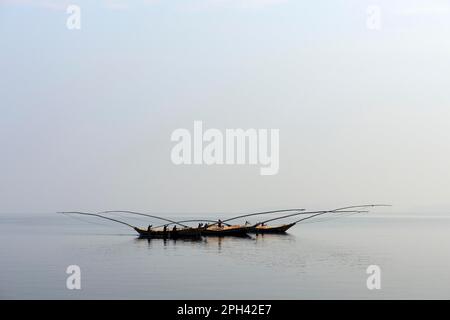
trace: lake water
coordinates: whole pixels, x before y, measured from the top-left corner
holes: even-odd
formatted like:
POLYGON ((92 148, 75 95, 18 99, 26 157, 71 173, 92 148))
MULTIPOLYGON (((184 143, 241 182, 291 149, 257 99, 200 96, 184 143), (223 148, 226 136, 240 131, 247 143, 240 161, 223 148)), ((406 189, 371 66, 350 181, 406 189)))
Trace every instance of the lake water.
MULTIPOLYGON (((450 298, 450 217, 425 215, 360 215, 297 225, 290 229, 288 235, 268 235, 246 238, 205 238, 199 241, 141 240, 128 227, 91 217, 73 218, 56 214, 11 215, 3 214, 0 218, 0 298, 5 299, 132 299, 359 299, 450 298), (81 269, 81 290, 67 290, 66 285, 66 267, 77 264, 81 269), (381 269, 381 290, 368 290, 366 284, 368 265, 378 265, 381 269)), ((126 220, 140 226, 146 226, 144 219, 130 219, 126 220)))

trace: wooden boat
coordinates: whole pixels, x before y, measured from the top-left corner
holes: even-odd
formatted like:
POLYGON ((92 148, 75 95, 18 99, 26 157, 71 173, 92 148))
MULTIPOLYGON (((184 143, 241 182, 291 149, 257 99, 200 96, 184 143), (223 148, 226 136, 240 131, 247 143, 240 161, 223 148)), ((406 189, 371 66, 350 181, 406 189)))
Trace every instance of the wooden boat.
POLYGON ((150 229, 152 230, 137 228, 139 227, 134 227, 134 230, 139 233, 140 238, 155 238, 166 239, 171 238, 169 239, 192 238, 201 238, 201 229, 197 228, 182 228, 174 230, 172 229, 168 229, 165 231, 162 229, 150 229))
POLYGON ((205 236, 246 236, 250 229, 250 227, 246 226, 239 225, 223 226, 219 227, 218 225, 213 225, 202 229, 201 234, 205 236))
POLYGON ((289 229, 297 223, 289 223, 291 224, 286 224, 278 226, 273 226, 261 225, 255 226, 250 228, 249 232, 251 233, 255 233, 259 234, 264 233, 284 233, 289 229))

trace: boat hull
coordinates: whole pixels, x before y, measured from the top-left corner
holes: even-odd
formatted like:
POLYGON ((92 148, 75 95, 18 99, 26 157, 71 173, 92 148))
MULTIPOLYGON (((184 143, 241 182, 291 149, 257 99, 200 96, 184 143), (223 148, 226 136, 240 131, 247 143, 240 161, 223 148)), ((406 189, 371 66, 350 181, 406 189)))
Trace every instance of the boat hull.
POLYGON ((294 223, 290 223, 292 224, 287 224, 279 226, 260 226, 254 227, 249 230, 250 233, 255 233, 259 234, 270 233, 274 234, 278 233, 278 234, 282 233, 286 233, 288 229, 289 229, 296 224, 294 223))
POLYGON ((202 230, 201 234, 204 236, 217 236, 221 237, 226 236, 247 236, 247 234, 250 230, 250 227, 248 227, 236 225, 236 226, 215 227, 217 226, 207 228, 202 230))
POLYGON ((134 228, 141 238, 150 238, 169 239, 192 238, 197 238, 201 237, 201 230, 197 228, 193 228, 179 229, 175 231, 173 230, 161 231, 163 230, 150 230, 150 231, 143 229, 138 228, 134 228))

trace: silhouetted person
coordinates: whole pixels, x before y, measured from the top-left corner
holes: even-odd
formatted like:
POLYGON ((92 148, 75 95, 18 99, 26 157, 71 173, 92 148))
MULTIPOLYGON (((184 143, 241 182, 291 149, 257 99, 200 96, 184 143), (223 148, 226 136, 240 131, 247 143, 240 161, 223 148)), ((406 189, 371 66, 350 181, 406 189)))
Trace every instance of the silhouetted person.
POLYGON ((149 225, 147 230, 150 234, 152 226, 152 225, 149 225))
POLYGON ((167 231, 167 225, 164 225, 163 232, 166 233, 167 231))
POLYGON ((175 224, 172 230, 174 232, 178 231, 177 230, 177 228, 175 224))
POLYGON ((218 221, 218 227, 221 228, 222 226, 222 222, 220 218, 218 221))

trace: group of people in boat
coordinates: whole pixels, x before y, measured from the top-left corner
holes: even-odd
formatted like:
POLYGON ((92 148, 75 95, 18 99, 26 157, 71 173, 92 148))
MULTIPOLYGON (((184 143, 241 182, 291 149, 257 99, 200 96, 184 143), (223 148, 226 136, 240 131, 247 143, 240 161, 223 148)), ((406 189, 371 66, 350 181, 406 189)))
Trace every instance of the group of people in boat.
MULTIPOLYGON (((167 229, 169 229, 167 225, 164 225, 163 230, 164 233, 166 233, 170 230, 167 229)), ((148 232, 150 233, 152 230, 152 225, 149 225, 147 229, 147 233, 148 232)), ((177 231, 177 227, 175 224, 173 228, 172 227, 172 232, 176 232, 177 231)))
MULTIPOLYGON (((209 224, 207 223, 199 223, 198 226, 198 228, 205 228, 205 229, 209 227, 209 224)), ((219 219, 217 223, 218 227, 221 228, 223 227, 223 223, 221 219, 219 219)), ((169 231, 168 225, 164 225, 163 230, 164 234, 165 233, 169 231)), ((149 225, 147 229, 148 232, 150 233, 152 230, 153 225, 149 225)), ((175 224, 173 228, 172 227, 172 232, 176 232, 177 231, 177 227, 175 224)))
MULTIPOLYGON (((198 226, 198 228, 205 228, 205 229, 209 227, 209 224, 207 223, 199 223, 198 226)), ((216 223, 218 227, 221 228, 224 226, 222 221, 220 218, 216 223)), ((164 225, 163 230, 164 234, 165 233, 169 231, 168 225, 164 225)), ((172 229, 172 232, 176 232, 177 231, 177 227, 175 224, 172 229)), ((147 231, 150 233, 152 230, 152 225, 149 225, 147 231)), ((248 220, 247 222, 246 220, 245 225, 249 225, 251 224, 248 220)), ((266 224, 264 223, 259 224, 262 226, 266 226, 266 224)))
POLYGON ((209 227, 209 224, 208 223, 204 223, 203 225, 203 223, 199 223, 198 226, 198 228, 205 228, 205 229, 209 227))
MULTIPOLYGON (((206 229, 210 226, 209 225, 208 223, 199 223, 198 226, 198 228, 202 228, 206 229)), ((219 219, 217 223, 218 227, 221 228, 222 228, 223 224, 223 222, 219 219)))

